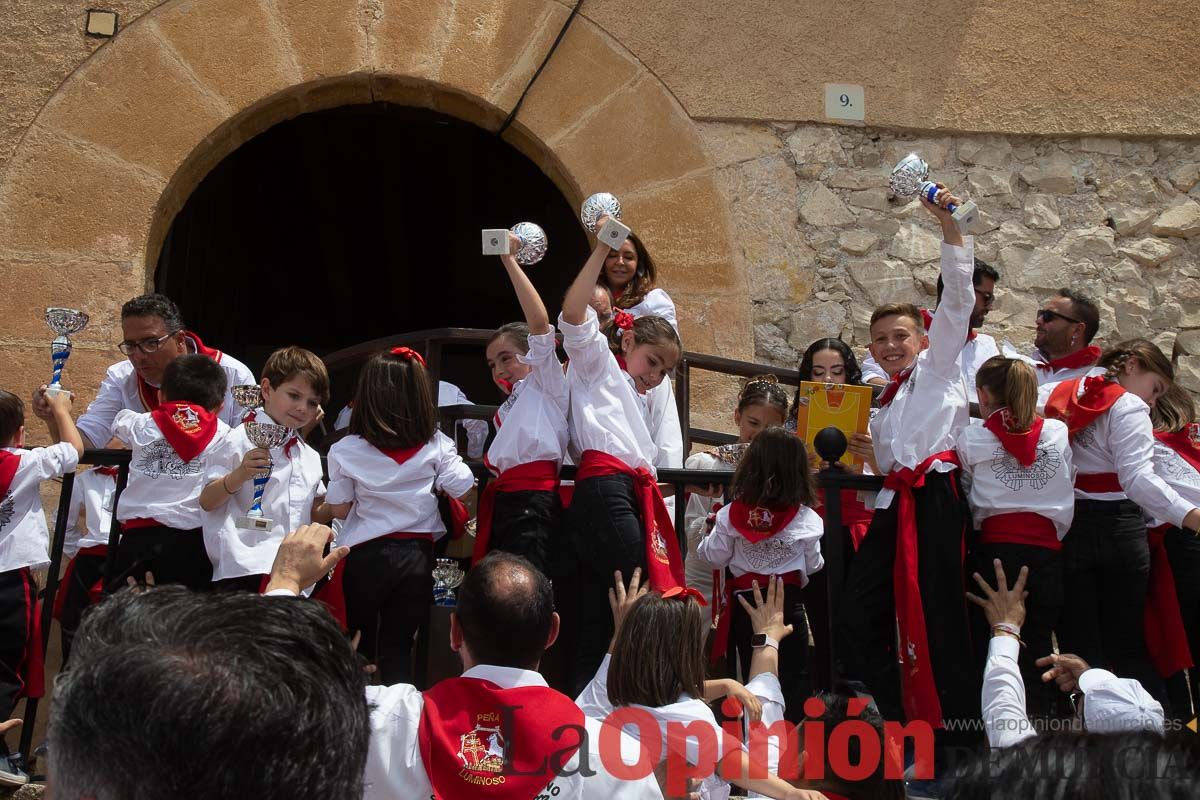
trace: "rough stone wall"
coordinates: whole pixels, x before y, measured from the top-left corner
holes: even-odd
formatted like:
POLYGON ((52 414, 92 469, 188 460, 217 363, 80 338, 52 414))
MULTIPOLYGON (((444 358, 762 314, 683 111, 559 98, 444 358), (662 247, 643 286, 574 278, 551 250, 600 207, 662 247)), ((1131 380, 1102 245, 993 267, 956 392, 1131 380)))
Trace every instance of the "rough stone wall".
POLYGON ((1181 382, 1192 391, 1200 391, 1200 146, 1195 141, 916 135, 876 129, 816 125, 713 123, 699 125, 727 196, 750 284, 757 360, 793 367, 813 339, 836 334, 865 349, 870 310, 882 302, 905 301, 933 305, 941 240, 935 222, 916 202, 889 197, 886 178, 896 160, 915 150, 930 163, 932 176, 978 202, 983 223, 976 232, 976 254, 1002 272, 996 302, 983 330, 1024 350, 1032 345, 1035 310, 1058 286, 1080 287, 1100 301, 1102 316, 1099 344, 1145 334, 1178 360, 1181 382))

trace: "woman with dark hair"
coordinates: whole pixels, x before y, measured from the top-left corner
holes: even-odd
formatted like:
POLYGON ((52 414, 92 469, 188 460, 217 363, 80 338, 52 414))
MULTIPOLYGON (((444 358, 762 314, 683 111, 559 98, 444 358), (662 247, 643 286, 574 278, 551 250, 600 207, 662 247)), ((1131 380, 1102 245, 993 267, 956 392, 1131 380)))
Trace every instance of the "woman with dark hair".
POLYGON ((627 310, 636 318, 647 316, 660 316, 667 320, 673 328, 678 329, 675 305, 667 293, 656 285, 657 275, 653 261, 645 245, 635 233, 630 233, 626 241, 617 249, 611 250, 606 259, 598 282, 611 291, 613 308, 627 310))
MULTIPOLYGON (((849 385, 863 385, 861 368, 851 348, 839 338, 823 338, 817 340, 810 345, 803 355, 798 368, 800 380, 849 385)), ((794 395, 786 427, 790 430, 796 430, 798 409, 801 403, 800 392, 798 388, 794 395)))

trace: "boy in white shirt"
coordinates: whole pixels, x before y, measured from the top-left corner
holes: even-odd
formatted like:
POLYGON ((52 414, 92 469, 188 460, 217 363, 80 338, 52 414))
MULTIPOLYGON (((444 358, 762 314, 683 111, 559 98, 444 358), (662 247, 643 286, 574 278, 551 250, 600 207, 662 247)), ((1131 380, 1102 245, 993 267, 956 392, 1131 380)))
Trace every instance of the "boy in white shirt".
POLYGON ((263 405, 247 414, 245 422, 282 425, 290 430, 284 443, 269 451, 255 446, 248 437, 245 424, 231 431, 207 462, 205 479, 208 483, 200 497, 205 545, 213 567, 213 580, 217 588, 260 591, 282 539, 287 532, 314 521, 328 524, 331 516, 314 517, 314 511, 325 496, 321 458, 298 433, 314 420, 329 396, 329 377, 323 362, 313 352, 297 347, 287 347, 273 352, 264 365, 261 386, 263 405), (269 528, 249 530, 238 527, 238 520, 245 517, 255 498, 254 475, 270 469, 261 504, 269 528))
MULTIPOLYGON (((55 444, 49 447, 24 450, 24 404, 16 395, 0 389, 0 572, 0 708, 8 717, 20 696, 41 697, 43 685, 41 641, 36 626, 38 587, 30 570, 48 565, 48 531, 40 496, 40 482, 74 471, 83 452, 83 442, 70 416, 71 402, 69 392, 46 396, 51 412, 48 425, 55 444)), ((9 761, 7 744, 0 738, 0 784, 21 785, 29 778, 9 761)))
POLYGON ((158 584, 181 583, 194 590, 207 590, 212 580, 212 565, 204 547, 200 501, 208 463, 230 430, 218 416, 227 387, 225 371, 211 359, 199 354, 176 357, 164 371, 160 404, 154 412, 137 413, 125 408, 114 419, 112 434, 132 448, 128 486, 120 498, 116 514, 122 526, 114 576, 109 580, 109 588, 122 586, 129 575, 141 581, 147 571, 153 573, 158 584))

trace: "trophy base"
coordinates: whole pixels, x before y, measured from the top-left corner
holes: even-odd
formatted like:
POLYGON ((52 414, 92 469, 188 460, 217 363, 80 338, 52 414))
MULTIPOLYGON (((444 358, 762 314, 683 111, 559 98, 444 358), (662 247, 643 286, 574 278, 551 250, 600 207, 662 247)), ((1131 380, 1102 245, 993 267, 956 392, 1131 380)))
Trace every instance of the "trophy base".
POLYGON ((979 212, 976 204, 972 201, 965 201, 953 213, 952 218, 959 232, 964 234, 969 232, 979 220, 979 212))
POLYGON ((70 390, 68 390, 60 386, 49 386, 45 391, 45 395, 48 397, 52 397, 64 394, 71 394, 70 390))
POLYGON ((612 217, 609 217, 602 228, 597 233, 597 239, 603 242, 614 250, 619 249, 629 236, 631 229, 612 217))
POLYGON ((239 518, 236 522, 236 527, 241 530, 258 531, 269 531, 273 526, 273 522, 270 518, 245 516, 239 518))

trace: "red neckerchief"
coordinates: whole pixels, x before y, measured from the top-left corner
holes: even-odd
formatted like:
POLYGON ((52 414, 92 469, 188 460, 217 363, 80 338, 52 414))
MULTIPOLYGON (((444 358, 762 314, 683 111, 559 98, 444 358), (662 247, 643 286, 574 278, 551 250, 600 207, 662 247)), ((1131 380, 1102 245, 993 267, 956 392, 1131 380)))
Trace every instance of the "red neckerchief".
POLYGON ((984 427, 996 436, 1004 450, 1014 457, 1024 467, 1030 467, 1036 459, 1037 447, 1044 424, 1044 419, 1036 415, 1030 429, 1024 432, 1011 432, 1008 426, 1011 416, 1008 408, 1001 408, 991 414, 984 423, 984 427))
POLYGON ((92 469, 96 473, 110 477, 116 477, 118 473, 118 467, 114 466, 97 466, 92 469))
POLYGON ((169 401, 161 403, 151 414, 153 420, 167 441, 185 463, 189 462, 203 452, 217 431, 218 421, 216 416, 197 404, 181 401, 169 401))
POLYGON ((570 698, 546 686, 522 686, 504 689, 486 680, 461 677, 443 680, 425 692, 418 734, 421 757, 436 800, 478 800, 484 798, 530 800, 549 784, 582 743, 584 714, 570 698))
POLYGON ((894 470, 885 478, 884 486, 897 494, 897 534, 893 576, 896 612, 901 641, 901 682, 904 708, 908 721, 925 720, 935 729, 943 728, 942 711, 934 675, 918 577, 919 573, 915 499, 912 490, 924 487, 928 471, 935 460, 960 465, 955 451, 944 451, 930 456, 913 469, 905 468, 894 470))
POLYGON ((0 450, 0 499, 5 498, 8 494, 17 469, 20 461, 20 455, 4 450, 0 450))
POLYGON ((731 524, 738 533, 751 544, 755 544, 776 534, 790 523, 799 511, 799 506, 768 507, 764 506, 751 506, 736 498, 730 505, 729 519, 731 524))
MULTIPOLYGON (((154 412, 159 406, 158 388, 151 385, 140 376, 136 374, 138 393, 144 408, 147 412, 154 412)), ((196 353, 210 358, 220 365, 223 355, 221 351, 206 346, 194 332, 183 330, 186 339, 190 341, 196 353)))
MULTIPOLYGON (((297 445, 300 441, 297 433, 293 430, 291 436, 282 447, 286 458, 291 459, 292 455, 291 452, 293 447, 297 445)), ((257 410, 251 410, 246 413, 242 420, 243 424, 257 421, 257 410)), ((275 424, 272 420, 272 424, 275 424)))
POLYGON ((376 448, 380 451, 392 459, 399 465, 403 465, 422 449, 425 447, 425 442, 414 447, 406 448, 376 448))
POLYGON ((1069 438, 1073 439, 1076 433, 1085 428, 1103 414, 1110 410, 1114 403, 1125 393, 1125 389, 1116 381, 1100 375, 1083 378, 1077 378, 1059 383, 1052 392, 1045 406, 1045 417, 1061 420, 1068 426, 1069 438), (1081 395, 1077 390, 1082 380, 1084 389, 1081 395))
POLYGON ((1052 371, 1066 369, 1075 369, 1093 366, 1099 359, 1102 353, 1098 346, 1088 346, 1055 360, 1036 364, 1039 369, 1047 371, 1052 371))
POLYGON ((909 378, 915 368, 915 361, 914 364, 907 367, 894 375, 889 381, 879 398, 880 407, 886 407, 894 398, 902 386, 909 378))
POLYGON ((1169 447, 1200 473, 1200 426, 1196 423, 1190 423, 1174 433, 1156 432, 1155 437, 1169 447))
POLYGON ((634 501, 642 512, 646 570, 651 589, 661 592, 673 587, 686 585, 678 541, 669 512, 667 512, 661 493, 653 475, 645 468, 636 469, 610 454, 596 450, 586 450, 582 455, 575 478, 576 482, 589 478, 617 474, 629 475, 633 480, 634 501))
MULTIPOLYGON (((928 333, 931 327, 933 320, 933 313, 925 309, 920 309, 925 328, 926 333, 928 333)), ((968 328, 966 339, 967 342, 973 341, 977 338, 978 334, 974 329, 968 328)))

